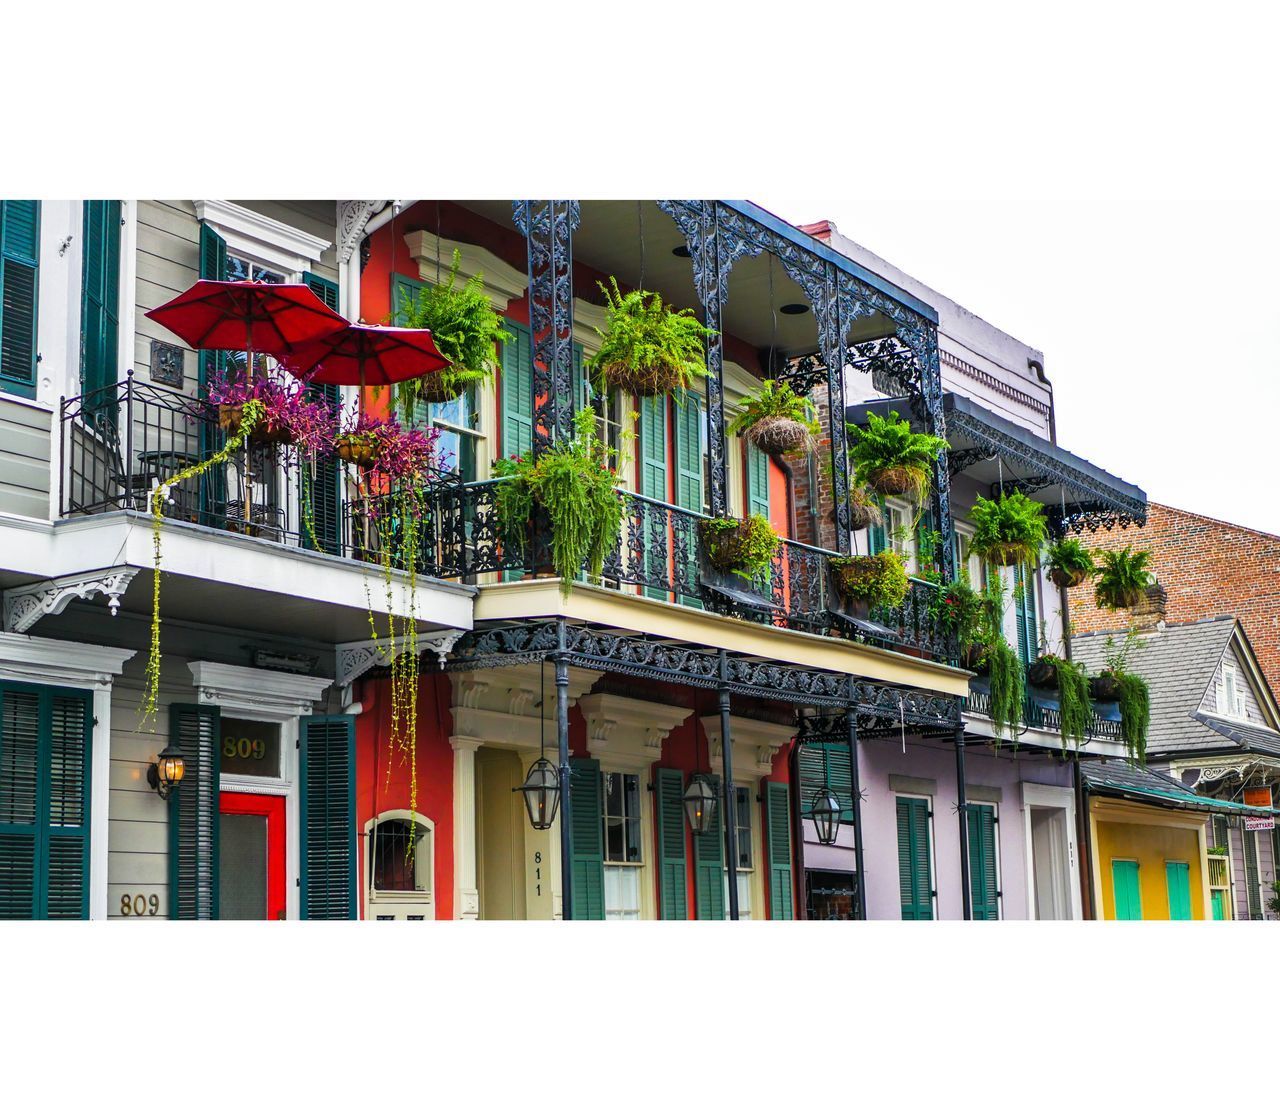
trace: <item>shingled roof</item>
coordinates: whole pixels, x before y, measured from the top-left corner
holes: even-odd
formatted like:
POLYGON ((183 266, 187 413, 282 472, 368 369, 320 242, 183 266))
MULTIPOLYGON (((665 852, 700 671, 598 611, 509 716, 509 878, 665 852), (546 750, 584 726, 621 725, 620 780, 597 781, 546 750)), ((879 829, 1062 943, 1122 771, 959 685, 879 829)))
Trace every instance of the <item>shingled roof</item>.
MULTIPOLYGON (((1255 740, 1280 754, 1280 735, 1249 725, 1197 714, 1237 626, 1235 618, 1224 616, 1192 623, 1170 624, 1158 630, 1144 631, 1141 636, 1146 645, 1130 656, 1128 668, 1148 681, 1151 695, 1151 722, 1148 738, 1148 757, 1172 754, 1221 753, 1228 749, 1245 749, 1245 739, 1255 740)), ((1123 632, 1086 634, 1072 638, 1072 656, 1094 673, 1104 668, 1107 637, 1114 637, 1117 644, 1124 640, 1123 632)))

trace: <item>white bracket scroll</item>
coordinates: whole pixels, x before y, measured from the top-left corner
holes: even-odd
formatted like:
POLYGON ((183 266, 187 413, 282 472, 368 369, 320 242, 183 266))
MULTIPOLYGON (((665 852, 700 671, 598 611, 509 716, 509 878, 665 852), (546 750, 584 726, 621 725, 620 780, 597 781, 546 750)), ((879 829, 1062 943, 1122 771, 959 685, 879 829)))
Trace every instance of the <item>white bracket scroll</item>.
MULTIPOLYGON (((335 684, 343 688, 374 666, 386 666, 391 662, 389 644, 367 640, 358 642, 342 643, 335 646, 337 658, 335 684)), ((443 668, 448 654, 465 631, 451 629, 435 631, 418 635, 415 642, 416 651, 419 656, 426 651, 434 652, 443 668)))
POLYGON ((117 614, 122 596, 139 569, 130 565, 89 571, 33 584, 18 586, 5 591, 3 597, 4 627, 7 632, 25 633, 43 616, 61 614, 69 603, 76 599, 86 600, 99 596, 105 597, 113 617, 117 614))

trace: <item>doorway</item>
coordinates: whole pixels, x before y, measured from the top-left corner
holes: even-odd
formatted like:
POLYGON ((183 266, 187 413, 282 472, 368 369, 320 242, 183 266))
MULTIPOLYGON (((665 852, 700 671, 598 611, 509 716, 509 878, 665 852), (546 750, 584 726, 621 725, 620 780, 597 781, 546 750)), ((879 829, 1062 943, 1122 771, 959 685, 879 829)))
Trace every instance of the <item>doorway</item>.
POLYGON ((1068 920, 1071 916, 1069 894, 1070 886, 1067 862, 1067 822, 1065 809, 1032 807, 1030 814, 1034 915, 1037 920, 1068 920))
POLYGON ((223 920, 283 920, 286 916, 285 886, 286 866, 285 837, 285 798, 281 796, 223 791, 219 798, 219 917, 223 920))

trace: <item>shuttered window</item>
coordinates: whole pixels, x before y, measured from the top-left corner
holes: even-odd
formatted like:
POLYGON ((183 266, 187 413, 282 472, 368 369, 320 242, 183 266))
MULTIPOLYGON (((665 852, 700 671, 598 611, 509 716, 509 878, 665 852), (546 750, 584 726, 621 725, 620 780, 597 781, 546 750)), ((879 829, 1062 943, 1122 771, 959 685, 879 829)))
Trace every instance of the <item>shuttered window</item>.
POLYGON ((900 885, 901 915, 903 920, 930 920, 934 919, 931 852, 931 809, 928 799, 899 796, 896 800, 898 854, 900 885))
POLYGON ((853 807, 852 769, 848 743, 803 743, 799 749, 799 766, 802 815, 809 815, 814 795, 825 786, 833 791, 841 807, 841 823, 853 823, 853 807))
POLYGON ((1256 833, 1241 830, 1241 838, 1243 847, 1248 909, 1250 920, 1262 920, 1264 916, 1262 907, 1259 874, 1259 868, 1256 833))
POLYGON ((355 724, 353 716, 307 716, 300 720, 300 878, 301 918, 316 920, 338 920, 358 918, 356 885, 357 865, 355 808, 355 724))
POLYGON ((503 325, 514 336, 512 340, 502 344, 501 355, 502 457, 507 458, 524 457, 531 453, 533 445, 533 362, 530 332, 528 326, 507 320, 503 325))
POLYGON ((571 762, 570 797, 570 827, 572 874, 572 916, 574 920, 605 920, 601 777, 598 760, 574 757, 571 762))
POLYGON ((1139 865, 1136 861, 1126 860, 1113 860, 1112 863, 1115 916, 1117 920, 1141 920, 1142 916, 1139 865))
MULTIPOLYGON (((341 476, 339 459, 331 451, 317 454, 314 465, 303 463, 299 470, 308 472, 310 500, 315 539, 311 535, 301 508, 299 512, 300 539, 302 547, 338 555, 341 544, 341 476)), ((306 271, 303 275, 303 282, 332 310, 339 311, 339 288, 336 283, 306 271)), ((324 401, 333 410, 341 408, 341 391, 337 385, 311 385, 308 390, 308 396, 324 401)), ((299 500, 300 506, 304 496, 300 493, 299 500)))
POLYGON ((1166 873, 1170 920, 1188 920, 1192 919, 1190 887, 1189 864, 1182 862, 1166 862, 1166 873))
POLYGON ((717 776, 707 776, 708 780, 716 794, 714 820, 704 833, 694 835, 695 872, 695 891, 697 906, 697 919, 702 920, 723 920, 726 916, 723 848, 723 816, 721 810, 721 783, 717 776))
MULTIPOLYGON (((204 523, 221 526, 227 500, 226 470, 221 467, 203 472, 199 477, 200 503, 204 523)), ((227 280, 227 249, 225 241, 208 224, 200 223, 199 259, 201 279, 227 280)), ((199 354, 199 395, 204 398, 216 373, 223 368, 225 361, 224 351, 202 350, 199 354)), ((223 434, 217 422, 211 419, 199 425, 199 454, 203 461, 223 446, 223 434)))
POLYGON ((765 804, 767 819, 767 835, 769 874, 769 916, 771 920, 790 920, 794 918, 793 881, 791 854, 791 817, 789 788, 786 783, 768 782, 765 786, 765 804))
MULTIPOLYGON (((703 400, 698 394, 686 392, 682 398, 672 398, 675 441, 675 504, 686 510, 705 512, 707 508, 704 477, 705 411, 703 400)), ((695 534, 689 533, 683 555, 673 551, 673 560, 677 568, 677 585, 696 587, 699 583, 699 545, 695 534)), ((682 595, 679 600, 684 606, 702 607, 702 601, 698 596, 682 595)))
POLYGON ((685 920, 688 916, 687 857, 685 815, 683 805, 684 779, 681 770, 658 768, 655 773, 655 798, 659 854, 659 888, 660 918, 670 920, 685 920))
POLYGON ((9 200, 0 202, 0 388, 29 397, 35 396, 37 353, 37 321, 39 254, 39 202, 34 200, 9 200))
POLYGON ((746 444, 747 501, 747 514, 758 514, 769 520, 770 514, 769 483, 769 456, 752 444, 746 444))
POLYGON ((0 919, 72 919, 88 917, 90 736, 92 725, 91 694, 77 691, 0 682, 0 919))
POLYGON ((970 876, 971 913, 974 920, 998 920, 1000 916, 1000 900, 997 833, 998 819, 995 805, 970 801, 967 806, 968 820, 968 852, 970 876))
POLYGON ((1013 599, 1018 641, 1018 652, 1024 666, 1029 665, 1036 660, 1039 654, 1039 640, 1035 588, 1038 569, 1032 565, 1019 565, 1016 570, 1016 584, 1013 599))
POLYGON ((170 918, 186 920, 210 920, 218 917, 218 853, 220 749, 219 709, 215 707, 173 703, 170 707, 169 742, 181 751, 185 760, 183 781, 173 788, 168 798, 170 829, 170 918))
MULTIPOLYGON (((639 444, 640 463, 639 480, 641 495, 666 503, 669 498, 668 479, 668 404, 666 396, 641 398, 639 444)), ((645 575, 649 585, 646 596, 666 601, 668 595, 663 588, 667 582, 668 531, 666 517, 659 512, 646 507, 641 528, 645 575)))
POLYGON ((84 202, 80 366, 81 391, 88 396, 87 411, 113 419, 116 400, 115 385, 118 379, 118 324, 121 206, 119 200, 91 200, 84 202))

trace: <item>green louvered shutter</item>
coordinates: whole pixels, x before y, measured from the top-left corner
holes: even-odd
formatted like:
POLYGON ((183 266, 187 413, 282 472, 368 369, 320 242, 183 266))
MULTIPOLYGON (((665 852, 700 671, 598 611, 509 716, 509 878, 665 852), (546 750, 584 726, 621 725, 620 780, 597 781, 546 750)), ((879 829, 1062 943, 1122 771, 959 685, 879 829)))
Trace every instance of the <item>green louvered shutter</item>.
POLYGON ((89 825, 89 784, 92 719, 89 693, 36 686, 0 685, 0 919, 79 919, 88 917, 89 825))
POLYGON ((688 916, 687 858, 685 818, 683 803, 684 783, 683 774, 679 770, 660 768, 655 771, 655 795, 660 862, 659 869, 660 918, 670 920, 685 920, 688 916))
MULTIPOLYGON (((299 494, 299 535, 302 546, 332 554, 340 553, 341 533, 341 477, 340 462, 335 454, 325 453, 317 456, 310 491, 315 540, 310 539, 301 507, 302 498, 299 494)), ((339 288, 336 283, 306 271, 302 279, 326 305, 335 311, 339 310, 339 288)), ((341 405, 341 391, 337 385, 312 385, 308 391, 310 395, 323 401, 336 411, 341 405)))
MULTIPOLYGON (((640 466, 639 479, 641 495, 666 503, 669 499, 668 477, 668 401, 666 397, 641 397, 640 420, 640 466)), ((648 597, 663 600, 668 597, 664 588, 668 574, 662 567, 668 554, 667 523, 666 516, 657 511, 646 510, 642 526, 644 566, 645 575, 650 585, 645 592, 648 597)))
MULTIPOLYGON (((888 546, 888 539, 884 523, 879 524, 873 524, 868 527, 868 555, 876 555, 886 550, 888 546)), ((880 510, 886 522, 888 515, 883 497, 876 495, 873 499, 880 510)))
POLYGON ((173 703, 169 709, 169 741, 183 753, 185 762, 184 778, 169 794, 170 846, 170 918, 186 920, 216 919, 218 915, 218 857, 220 752, 219 748, 220 720, 218 707, 173 703))
MULTIPOLYGON (((1170 915, 1170 920, 1192 920, 1190 891, 1189 864, 1181 862, 1167 862, 1166 873, 1170 915)), ((1215 897, 1219 897, 1221 892, 1214 892, 1215 897)))
POLYGON ((851 760, 847 743, 834 742, 830 743, 803 743, 799 752, 799 765, 802 814, 807 814, 815 794, 825 786, 831 789, 841 805, 841 823, 853 823, 853 792, 851 760))
POLYGON ((115 415, 119 332, 118 320, 120 255, 121 204, 118 200, 86 200, 84 204, 81 321, 80 375, 82 393, 90 395, 87 411, 112 421, 115 415))
POLYGON ((1139 865, 1136 861, 1122 860, 1113 860, 1112 864, 1115 907, 1115 916, 1117 920, 1142 920, 1142 914, 1139 869, 1139 865))
POLYGON ((572 864, 572 915, 575 920, 605 920, 601 778, 598 760, 585 758, 571 758, 570 817, 572 864))
POLYGON ((768 833, 769 883, 769 915, 771 920, 790 920, 794 918, 793 886, 791 851, 791 826, 790 789, 785 783, 767 782, 765 786, 768 833))
MULTIPOLYGON (((704 506, 703 460, 702 445, 703 401, 698 394, 687 392, 682 399, 673 397, 676 464, 676 504, 684 509, 702 513, 704 506)), ((676 585, 699 586, 699 546, 695 534, 690 534, 685 555, 673 555, 674 565, 683 565, 683 579, 677 574, 676 585)), ((682 595, 679 601, 684 605, 702 607, 702 600, 696 596, 682 595)))
MULTIPOLYGON (((199 475, 200 507, 204 524, 220 525, 225 515, 227 496, 225 468, 214 468, 199 475)), ((227 276, 227 250, 225 241, 207 224, 201 222, 199 247, 200 279, 225 280, 227 276)), ((223 352, 215 350, 201 350, 198 359, 200 396, 204 397, 215 374, 223 364, 223 352)), ((199 425, 199 451, 202 461, 221 448, 223 441, 221 429, 215 421, 210 420, 199 425)))
POLYGON ((1264 916, 1262 907, 1256 838, 1256 834, 1241 830, 1249 914, 1250 920, 1261 920, 1264 916))
MULTIPOLYGON (((417 298, 420 292, 428 286, 424 281, 399 274, 393 274, 391 278, 391 291, 392 325, 405 326, 404 312, 417 298)), ((426 426, 430 420, 430 404, 419 399, 415 403, 412 416, 404 418, 405 422, 415 427, 426 426)))
POLYGON ((301 918, 315 920, 357 919, 357 857, 355 807, 355 716, 303 716, 300 722, 300 880, 301 918))
POLYGON ((769 520, 770 514, 769 466, 769 456, 749 442, 746 446, 747 485, 747 514, 759 514, 769 520))
POLYGON ((716 776, 708 776, 708 780, 716 794, 714 817, 706 832, 694 835, 696 912, 698 920, 723 920, 726 916, 723 847, 723 817, 720 779, 716 776))
POLYGON ((974 920, 999 920, 999 901, 995 807, 989 804, 971 803, 967 806, 968 818, 968 841, 972 916, 974 920))
POLYGON ((39 202, 34 200, 10 200, 0 202, 0 344, 0 388, 27 396, 35 395, 37 353, 37 323, 39 248, 39 202))
POLYGON ((1017 588, 1015 592, 1020 588, 1021 593, 1015 593, 1014 600, 1015 619, 1018 639, 1018 652, 1024 666, 1029 665, 1038 658, 1039 648, 1037 614, 1035 600, 1035 582, 1037 570, 1033 565, 1019 565, 1016 571, 1017 588))
POLYGON ((528 326, 507 320, 503 325, 515 338, 502 345, 501 362, 502 390, 502 455, 505 459, 530 455, 533 445, 533 365, 530 333, 528 326))
POLYGON ((933 908, 929 819, 931 815, 927 801, 921 798, 897 797, 896 802, 901 914, 903 920, 933 920, 933 908))

